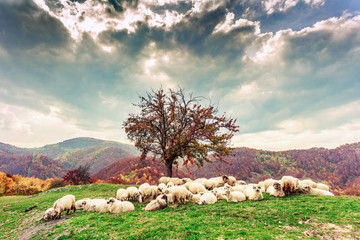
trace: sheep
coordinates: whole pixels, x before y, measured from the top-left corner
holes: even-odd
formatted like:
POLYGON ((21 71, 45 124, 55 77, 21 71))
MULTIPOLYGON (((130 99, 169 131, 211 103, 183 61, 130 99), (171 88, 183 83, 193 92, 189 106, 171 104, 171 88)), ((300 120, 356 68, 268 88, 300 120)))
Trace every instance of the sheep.
POLYGON ((164 183, 166 186, 170 180, 170 177, 161 177, 159 180, 159 184, 162 183, 164 183))
POLYGON ((169 203, 174 204, 173 199, 173 194, 172 193, 168 193, 167 195, 166 193, 167 199, 168 204, 171 204, 169 203))
POLYGON ((67 211, 66 215, 67 214, 68 214, 70 210, 74 210, 74 212, 76 211, 75 204, 75 196, 73 195, 67 195, 55 201, 54 205, 53 206, 53 215, 59 219, 61 218, 61 214, 63 211, 67 211))
POLYGON ((107 202, 109 211, 112 213, 120 213, 125 212, 134 211, 135 209, 134 205, 131 202, 127 201, 120 201, 112 197, 110 198, 109 198, 107 202))
POLYGON ((168 182, 166 186, 168 187, 166 188, 170 188, 174 186, 175 186, 173 182, 168 182))
POLYGON ((198 201, 199 205, 213 204, 217 202, 217 198, 216 197, 213 193, 209 192, 205 193, 200 197, 199 203, 198 201))
POLYGON ((266 192, 270 195, 277 197, 284 197, 285 195, 285 194, 281 187, 281 184, 277 182, 275 182, 275 183, 267 188, 266 192))
POLYGON ((283 176, 281 180, 280 181, 281 186, 285 194, 285 195, 289 195, 291 193, 295 193, 297 191, 299 184, 299 180, 297 178, 290 176, 283 176))
POLYGON ((247 183, 245 181, 241 180, 237 180, 236 185, 247 185, 247 183))
POLYGON ((226 196, 227 202, 238 202, 245 201, 246 199, 246 197, 244 193, 239 191, 235 191, 231 192, 230 189, 227 189, 226 192, 226 196))
MULTIPOLYGON (((142 197, 140 191, 135 187, 129 187, 126 189, 128 196, 127 194, 128 198, 127 200, 133 200, 137 201, 141 203, 142 201, 142 197)), ((118 200, 120 200, 119 198, 118 200)))
POLYGON ((166 208, 168 204, 168 199, 166 194, 162 194, 164 195, 159 195, 156 199, 151 201, 143 210, 148 211, 160 210, 166 208))
POLYGON ((328 191, 320 189, 314 188, 307 184, 302 184, 299 186, 299 190, 303 193, 306 194, 314 195, 329 196, 334 196, 334 194, 328 191))
POLYGON ((200 183, 204 185, 205 181, 209 180, 205 178, 199 178, 193 181, 196 182, 200 183))
POLYGON ((330 189, 328 185, 321 183, 317 183, 317 187, 315 188, 327 191, 331 190, 330 189))
POLYGON ((172 195, 172 199, 174 204, 180 203, 184 203, 186 201, 191 201, 192 197, 193 196, 191 192, 187 190, 185 186, 181 185, 182 186, 175 186, 167 189, 165 192, 167 194, 171 193, 172 195))
POLYGON ((217 187, 219 187, 223 185, 222 182, 217 181, 219 180, 212 179, 208 179, 204 181, 203 184, 204 185, 206 189, 211 190, 217 187))
POLYGON ((89 200, 91 199, 87 198, 84 198, 86 199, 82 199, 75 202, 75 208, 78 209, 83 210, 83 207, 84 201, 89 200))
POLYGON ((237 181, 235 177, 231 176, 223 176, 223 178, 224 182, 230 185, 231 186, 235 186, 237 181))
POLYGON ((164 183, 160 183, 158 186, 158 187, 161 193, 162 192, 163 193, 167 188, 167 187, 164 183))
POLYGON ((268 187, 273 185, 275 183, 279 183, 279 181, 274 179, 267 179, 263 181, 258 184, 259 186, 264 188, 265 191, 265 193, 268 187))
POLYGON ((237 191, 244 192, 245 188, 244 185, 239 185, 237 186, 236 186, 229 188, 231 192, 232 191, 237 191))
POLYGON ((42 218, 40 219, 42 220, 46 220, 50 219, 54 220, 58 213, 52 206, 51 208, 47 209, 44 214, 42 218))
POLYGON ((317 188, 317 183, 310 179, 306 179, 302 180, 299 180, 299 185, 302 184, 306 184, 312 187, 313 188, 317 188))
POLYGON ((145 186, 141 187, 140 185, 139 190, 140 192, 142 197, 142 201, 144 202, 146 201, 155 199, 157 196, 161 194, 161 193, 158 187, 151 185, 153 186, 148 185, 150 186, 145 186))
POLYGON ((184 178, 182 179, 185 183, 192 182, 193 182, 193 180, 189 178, 184 178))
POLYGON ((201 183, 195 182, 188 182, 190 183, 185 184, 185 188, 187 184, 188 184, 188 187, 187 188, 191 193, 196 194, 200 193, 201 192, 207 192, 206 188, 201 183))
POLYGON ((217 177, 211 178, 208 180, 215 181, 216 183, 214 187, 218 187, 225 186, 223 185, 227 182, 225 181, 229 178, 227 176, 223 176, 221 177, 217 177))
POLYGON ((103 212, 109 212, 109 209, 107 204, 107 200, 105 199, 89 199, 84 201, 83 206, 84 211, 88 211, 103 212))
POLYGON ((211 191, 216 197, 219 200, 227 199, 226 194, 226 188, 224 187, 218 187, 220 188, 216 188, 211 191))
POLYGON ((245 189, 244 193, 245 195, 248 199, 249 200, 262 200, 263 198, 262 192, 261 191, 261 187, 257 185, 255 186, 250 186, 245 189))
POLYGON ((175 187, 177 185, 182 185, 186 183, 183 179, 175 178, 170 178, 169 182, 170 182, 174 183, 175 187))
POLYGON ((199 193, 201 194, 193 194, 191 202, 196 203, 198 203, 200 201, 201 195, 204 193, 199 193))
POLYGON ((122 188, 118 189, 116 195, 116 199, 122 201, 128 200, 128 195, 129 195, 127 190, 125 189, 120 189, 122 188))

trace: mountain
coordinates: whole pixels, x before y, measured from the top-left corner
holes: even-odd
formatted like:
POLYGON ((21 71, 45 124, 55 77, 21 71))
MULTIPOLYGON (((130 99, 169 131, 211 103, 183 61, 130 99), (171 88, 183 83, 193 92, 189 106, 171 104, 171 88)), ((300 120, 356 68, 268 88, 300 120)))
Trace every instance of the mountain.
POLYGON ((104 147, 107 146, 115 146, 119 147, 133 155, 137 155, 138 153, 137 149, 133 145, 125 144, 113 141, 108 141, 91 138, 80 137, 82 138, 76 138, 67 140, 59 143, 48 145, 38 148, 33 148, 27 149, 34 153, 43 155, 55 159, 60 158, 64 154, 75 150, 86 149, 91 147, 100 146, 104 147))
MULTIPOLYGON (((46 159, 43 163, 53 167, 54 162, 60 164, 60 166, 67 171, 55 171, 55 174, 50 171, 49 175, 62 178, 69 169, 75 169, 81 165, 90 164, 90 173, 94 173, 104 167, 117 161, 122 158, 139 155, 139 153, 134 146, 113 141, 107 141, 91 138, 74 138, 56 144, 46 145, 44 147, 36 148, 20 148, 4 143, 0 143, 0 163, 1 161, 0 171, 1 171, 11 174, 19 174, 23 176, 27 176, 25 170, 29 163, 29 159, 35 155, 42 159, 46 159)), ((43 174, 41 169, 36 169, 37 166, 42 166, 43 164, 38 165, 34 165, 33 171, 34 173, 39 172, 39 176, 34 177, 42 178, 43 174)))
POLYGON ((17 174, 26 177, 34 177, 42 179, 53 178, 58 178, 64 176, 69 169, 62 164, 49 158, 45 156, 39 155, 20 155, 16 153, 12 152, 6 152, 0 149, 0 171, 8 174, 13 175, 17 174))
POLYGON ((291 175, 300 178, 309 178, 329 184, 333 190, 351 188, 355 186, 360 186, 360 143, 345 144, 335 149, 314 148, 303 150, 297 150, 279 151, 279 152, 259 150, 247 148, 236 148, 231 155, 224 158, 225 162, 214 161, 211 163, 205 162, 203 168, 198 168, 194 166, 189 167, 194 178, 207 177, 207 178, 226 174, 232 175, 238 179, 242 179, 251 182, 258 182, 267 178, 273 178, 278 179, 285 175, 291 175))

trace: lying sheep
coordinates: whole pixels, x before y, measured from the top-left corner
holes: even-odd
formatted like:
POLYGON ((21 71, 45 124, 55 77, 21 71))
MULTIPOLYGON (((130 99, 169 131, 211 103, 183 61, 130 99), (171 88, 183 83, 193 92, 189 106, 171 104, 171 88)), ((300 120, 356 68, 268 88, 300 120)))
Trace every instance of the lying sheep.
POLYGON ((227 199, 226 194, 226 189, 223 187, 218 187, 220 188, 216 188, 211 191, 216 197, 218 200, 222 200, 227 199))
POLYGON ((231 186, 235 186, 237 182, 236 178, 232 176, 223 176, 223 181, 231 186))
POLYGON ((141 203, 142 201, 142 197, 140 191, 135 187, 129 187, 126 189, 128 198, 127 200, 132 200, 137 201, 141 203))
POLYGON ((170 180, 170 177, 161 177, 159 180, 159 184, 162 183, 166 185, 167 185, 170 180))
POLYGON ((306 184, 312 187, 313 188, 317 188, 317 183, 310 179, 306 179, 302 180, 299 180, 299 185, 302 184, 306 184))
POLYGON ((320 189, 314 188, 307 184, 301 184, 299 187, 300 192, 306 194, 312 195, 329 196, 334 196, 334 194, 328 191, 320 189))
POLYGON ((261 200, 263 199, 262 190, 261 192, 261 187, 257 185, 258 186, 250 186, 245 189, 244 193, 245 195, 248 199, 249 200, 261 200))
POLYGON ((247 185, 247 183, 245 181, 241 180, 237 180, 236 185, 247 185))
POLYGON ((193 194, 191 201, 191 202, 196 203, 198 203, 200 201, 201 195, 204 193, 199 193, 201 194, 193 194))
POLYGON ((285 194, 281 187, 280 183, 276 182, 275 183, 267 188, 266 193, 268 193, 270 195, 277 197, 284 197, 285 195, 285 194))
POLYGON ((258 184, 259 186, 264 188, 265 192, 267 191, 268 187, 272 186, 275 183, 281 183, 277 180, 273 179, 267 179, 263 181, 258 184))
POLYGON ((216 197, 213 193, 209 192, 205 193, 200 197, 199 203, 198 201, 199 205, 213 204, 217 202, 217 198, 216 197))
POLYGON ((89 200, 91 199, 89 198, 84 198, 86 199, 82 199, 75 202, 75 208, 78 209, 83 210, 84 201, 89 200))
POLYGON ((328 185, 321 183, 317 183, 317 187, 315 188, 327 191, 330 191, 330 189, 328 185))
POLYGON ((116 195, 116 199, 120 201, 124 201, 128 200, 128 191, 125 189, 120 188, 119 190, 118 188, 116 195))
POLYGON ((285 195, 289 195, 291 193, 296 193, 299 185, 299 180, 297 178, 290 176, 283 176, 281 180, 280 181, 281 186, 285 194, 285 195))
POLYGON ((246 197, 244 193, 239 191, 235 191, 231 192, 230 189, 227 189, 226 192, 226 197, 228 202, 238 202, 245 201, 246 199, 246 197))
POLYGON ((143 210, 148 211, 160 210, 166 208, 168 206, 168 202, 167 195, 165 194, 161 195, 159 195, 156 199, 151 201, 143 210))
POLYGON ((135 209, 134 205, 131 202, 127 201, 120 201, 112 197, 107 201, 109 211, 112 213, 119 213, 131 211, 134 211, 135 209))
POLYGON ((75 204, 75 196, 73 195, 67 195, 63 197, 55 201, 55 202, 53 206, 53 212, 54 213, 50 214, 55 216, 54 219, 56 218, 60 219, 61 218, 61 214, 63 211, 67 211, 66 215, 67 214, 68 214, 70 210, 74 210, 74 212, 76 211, 75 204))
POLYGON ((164 192, 167 194, 172 194, 172 199, 174 204, 180 203, 184 203, 187 201, 191 201, 192 197, 193 196, 191 192, 187 190, 185 186, 181 185, 182 186, 174 186, 170 188, 169 188, 164 192))
POLYGON ((107 205, 107 200, 103 199, 87 199, 89 200, 84 200, 83 205, 83 210, 86 211, 103 212, 109 212, 108 203, 107 205))

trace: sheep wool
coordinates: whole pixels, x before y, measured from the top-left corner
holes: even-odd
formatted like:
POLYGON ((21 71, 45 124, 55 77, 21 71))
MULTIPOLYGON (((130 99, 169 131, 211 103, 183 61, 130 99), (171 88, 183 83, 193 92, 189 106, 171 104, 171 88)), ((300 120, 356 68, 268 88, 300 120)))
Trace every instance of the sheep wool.
POLYGON ((63 211, 67 211, 66 215, 67 214, 68 214, 70 210, 74 210, 74 212, 76 211, 75 204, 75 196, 73 195, 67 195, 55 201, 54 205, 53 206, 54 211, 58 212, 55 214, 57 218, 61 219, 61 214, 63 211))
POLYGON ((185 203, 185 201, 191 201, 192 197, 193 196, 191 192, 187 190, 185 186, 181 185, 182 186, 174 186, 170 188, 169 188, 164 192, 167 194, 171 193, 172 195, 172 199, 174 204, 181 203, 185 203))
POLYGON ((276 182, 275 183, 267 188, 266 193, 268 193, 270 195, 277 197, 284 197, 285 195, 285 194, 281 187, 280 183, 276 182))
POLYGON ((162 183, 166 185, 167 184, 169 184, 167 183, 171 180, 170 179, 169 177, 161 177, 159 180, 159 184, 162 183))
POLYGON ((55 219, 56 215, 57 215, 57 211, 55 210, 53 209, 55 208, 50 207, 52 208, 47 209, 44 214, 42 218, 41 218, 42 220, 55 219))
POLYGON ((245 201, 246 199, 246 197, 244 193, 240 191, 235 191, 231 192, 230 189, 227 189, 226 191, 227 201, 230 202, 238 202, 245 201))
POLYGON ((167 195, 164 194, 159 196, 154 200, 153 200, 148 204, 147 205, 143 210, 148 211, 152 211, 159 210, 163 209, 167 207, 168 203, 167 195))
POLYGON ((112 197, 113 198, 109 198, 109 199, 107 202, 109 210, 112 213, 120 213, 124 212, 133 211, 135 210, 134 206, 131 202, 127 201, 120 201, 112 197))
POLYGON ((135 187, 128 187, 126 190, 128 195, 128 199, 126 200, 132 200, 137 201, 141 203, 142 201, 142 197, 140 191, 135 187))
POLYGON ((330 191, 330 189, 328 185, 321 183, 317 183, 317 187, 315 188, 327 191, 330 191))
POLYGON ((312 195, 329 196, 334 196, 334 194, 328 191, 315 188, 313 188, 309 185, 305 184, 301 184, 299 188, 302 193, 312 195))
POLYGON ((216 197, 213 193, 209 192, 205 193, 201 196, 199 201, 199 205, 202 205, 213 204, 217 202, 217 198, 216 197))
POLYGON ((203 192, 207 192, 206 188, 201 183, 195 182, 190 182, 188 185, 188 189, 191 193, 196 194, 203 192))
POLYGON ((283 176, 281 180, 280 181, 281 186, 285 194, 285 195, 289 195, 291 193, 295 193, 297 191, 299 184, 299 180, 297 178, 290 176, 283 176))
POLYGON ((128 199, 128 191, 125 189, 120 189, 122 188, 118 189, 116 195, 116 199, 117 199, 121 201, 129 200, 128 199))
POLYGON ((245 195, 248 199, 249 200, 261 200, 263 199, 262 190, 261 192, 261 187, 257 185, 256 186, 252 185, 254 186, 250 186, 245 189, 244 193, 245 195))

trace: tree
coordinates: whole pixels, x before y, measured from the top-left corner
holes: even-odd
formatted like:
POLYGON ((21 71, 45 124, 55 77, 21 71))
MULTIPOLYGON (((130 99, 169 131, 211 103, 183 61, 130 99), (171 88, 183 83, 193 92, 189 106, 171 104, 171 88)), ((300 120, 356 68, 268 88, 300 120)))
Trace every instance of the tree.
POLYGON ((139 95, 140 103, 134 105, 141 109, 140 114, 130 114, 128 119, 123 124, 127 136, 142 153, 141 159, 145 159, 147 155, 151 153, 155 157, 160 157, 167 169, 167 176, 172 177, 172 164, 178 164, 178 157, 183 159, 183 165, 187 167, 188 164, 195 164, 199 167, 203 165, 203 160, 208 161, 208 155, 211 154, 218 160, 222 161, 224 156, 228 155, 233 149, 228 146, 232 137, 239 127, 235 125, 236 120, 232 119, 228 119, 223 115, 219 117, 215 115, 218 110, 210 104, 206 107, 199 105, 201 97, 194 97, 190 94, 186 96, 183 89, 175 91, 171 89, 166 94, 162 88, 156 91, 147 92, 145 97, 139 95))
POLYGON ((63 178, 65 183, 67 183, 73 185, 80 185, 89 184, 91 183, 91 179, 89 171, 90 165, 91 164, 85 164, 87 165, 82 165, 80 166, 76 169, 68 171, 63 178))

